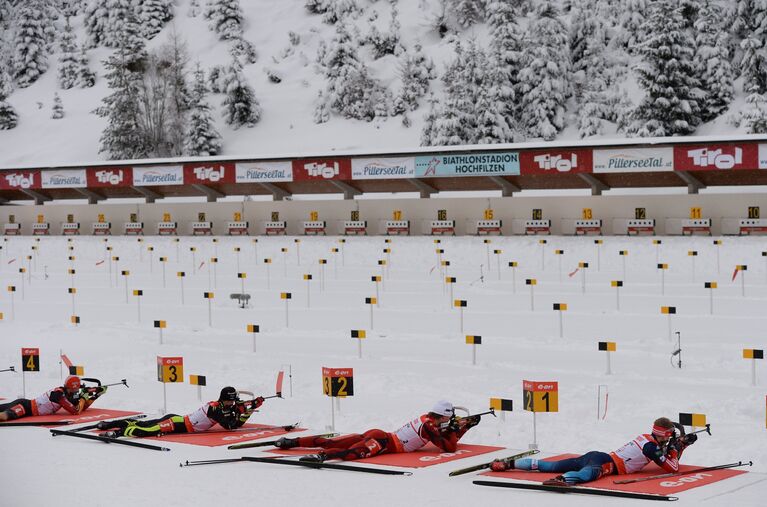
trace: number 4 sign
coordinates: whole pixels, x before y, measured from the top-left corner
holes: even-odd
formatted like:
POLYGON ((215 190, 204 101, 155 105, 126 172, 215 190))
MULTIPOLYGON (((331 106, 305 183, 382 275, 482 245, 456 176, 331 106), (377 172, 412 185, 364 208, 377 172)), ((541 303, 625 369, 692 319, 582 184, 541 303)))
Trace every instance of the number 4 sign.
POLYGON ((22 371, 23 393, 23 397, 26 398, 26 392, 25 373, 29 371, 32 372, 40 372, 40 352, 39 348, 21 348, 22 362, 22 371))
POLYGON ((546 381, 533 381, 523 380, 523 387, 524 411, 533 412, 533 443, 528 446, 532 449, 537 449, 536 412, 558 412, 558 382, 546 381))

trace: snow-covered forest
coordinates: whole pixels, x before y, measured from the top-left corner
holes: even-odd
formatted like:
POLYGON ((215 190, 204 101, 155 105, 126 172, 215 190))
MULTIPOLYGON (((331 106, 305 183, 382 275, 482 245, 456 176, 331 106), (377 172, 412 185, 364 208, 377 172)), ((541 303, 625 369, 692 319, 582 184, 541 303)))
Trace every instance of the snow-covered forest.
POLYGON ((767 132, 767 0, 280 0, 0 0, 0 164, 5 165, 96 159, 120 159, 298 152, 334 149, 406 149, 411 147, 605 137, 647 137, 767 132))

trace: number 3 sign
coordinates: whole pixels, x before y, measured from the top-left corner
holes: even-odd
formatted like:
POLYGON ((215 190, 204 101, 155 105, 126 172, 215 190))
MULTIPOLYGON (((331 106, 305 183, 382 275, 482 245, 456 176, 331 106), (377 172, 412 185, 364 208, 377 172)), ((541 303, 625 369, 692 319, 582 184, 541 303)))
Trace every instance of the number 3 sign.
POLYGON ((183 383, 184 379, 183 366, 183 357, 163 357, 157 356, 157 380, 164 383, 183 383))
POLYGON ((322 367, 323 392, 326 396, 337 397, 342 397, 353 396, 353 368, 330 368, 322 367))

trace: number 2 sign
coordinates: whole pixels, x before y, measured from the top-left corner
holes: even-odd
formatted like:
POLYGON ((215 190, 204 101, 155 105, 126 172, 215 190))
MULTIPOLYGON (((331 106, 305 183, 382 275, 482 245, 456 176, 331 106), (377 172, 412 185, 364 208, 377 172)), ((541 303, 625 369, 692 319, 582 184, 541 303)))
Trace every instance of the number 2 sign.
POLYGON ((184 379, 183 366, 183 357, 163 357, 157 356, 157 380, 164 383, 183 383, 184 379))
POLYGON ((342 397, 353 396, 353 368, 329 368, 323 367, 322 372, 323 394, 327 396, 336 397, 342 397))

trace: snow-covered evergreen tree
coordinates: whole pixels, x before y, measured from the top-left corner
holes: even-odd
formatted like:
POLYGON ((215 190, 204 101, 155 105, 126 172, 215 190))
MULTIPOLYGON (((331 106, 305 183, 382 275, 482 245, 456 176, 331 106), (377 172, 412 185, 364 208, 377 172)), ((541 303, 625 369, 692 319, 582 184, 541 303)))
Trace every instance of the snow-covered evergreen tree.
POLYGON ((58 93, 54 93, 54 99, 52 109, 52 114, 51 119, 60 119, 64 117, 64 110, 62 101, 58 93))
POLYGON ((18 123, 18 116, 15 110, 6 100, 12 89, 11 79, 5 68, 0 66, 0 130, 7 130, 15 128, 18 123))
POLYGON ((243 33, 243 14, 239 0, 208 0, 205 12, 205 17, 210 20, 211 29, 217 34, 221 40, 231 40, 241 38, 243 33))
POLYGON ((323 22, 330 24, 336 24, 339 20, 343 19, 347 16, 360 13, 363 11, 358 6, 356 0, 325 0, 324 5, 325 11, 322 17, 323 22))
POLYGON ((23 88, 29 86, 39 79, 48 67, 46 49, 47 44, 46 25, 46 18, 39 0, 30 0, 19 7, 16 17, 16 31, 14 41, 13 66, 13 77, 19 87, 23 88))
POLYGON ((190 17, 196 17, 200 14, 201 10, 200 4, 200 0, 190 0, 190 2, 188 8, 187 15, 190 17))
MULTIPOLYGON (((357 53, 357 43, 353 40, 346 27, 342 22, 336 25, 336 35, 329 45, 321 45, 318 53, 319 63, 324 69, 327 82, 325 90, 322 96, 322 101, 317 103, 318 109, 327 107, 332 111, 338 113, 345 117, 370 121, 375 117, 375 107, 378 102, 385 99, 385 90, 376 81, 372 79, 366 66, 360 60, 357 53)), ((322 118, 322 114, 315 114, 315 118, 322 118)))
POLYGON ((577 112, 579 135, 582 138, 603 134, 604 121, 613 119, 612 110, 608 93, 608 74, 606 70, 606 42, 604 38, 598 37, 592 37, 586 41, 580 60, 581 66, 580 75, 575 77, 579 84, 578 92, 579 107, 577 112))
POLYGON ((394 102, 394 114, 401 114, 407 111, 415 111, 418 107, 418 100, 428 92, 430 85, 430 80, 435 79, 436 75, 433 62, 424 55, 421 44, 416 43, 412 53, 406 52, 403 54, 399 65, 399 73, 401 80, 401 88, 397 97, 394 102))
POLYGON ((645 17, 647 12, 648 0, 622 0, 623 7, 619 22, 619 26, 614 39, 615 43, 624 48, 631 54, 633 54, 643 39, 642 27, 645 22, 645 17))
POLYGON ((328 7, 332 0, 306 0, 304 5, 307 11, 313 14, 323 14, 328 11, 328 7))
POLYGON ((247 82, 245 77, 242 72, 242 65, 235 58, 227 68, 223 77, 225 98, 221 105, 224 106, 224 118, 226 123, 237 129, 243 126, 252 127, 260 120, 261 113, 261 109, 254 92, 252 88, 247 82))
POLYGON ((596 46, 603 47, 607 40, 606 28, 598 14, 596 0, 584 0, 573 9, 569 35, 569 42, 573 77, 574 93, 576 98, 580 98, 582 88, 585 84, 585 77, 588 70, 594 63, 589 53, 596 46))
POLYGON ((160 49, 161 58, 165 67, 164 73, 168 86, 169 95, 168 108, 168 137, 170 148, 170 155, 175 156, 182 154, 185 140, 184 132, 187 121, 187 115, 194 102, 187 81, 187 66, 189 58, 186 44, 173 29, 168 40, 160 49))
POLYGON ((496 69, 496 76, 499 81, 494 85, 501 87, 499 92, 505 99, 504 115, 507 125, 516 130, 517 120, 519 113, 519 97, 516 92, 519 85, 518 77, 521 67, 522 36, 516 20, 519 1, 513 0, 492 0, 487 7, 487 22, 490 28, 490 65, 496 69))
POLYGON ((434 146, 435 130, 435 124, 439 114, 438 101, 433 94, 428 98, 429 109, 425 117, 421 132, 420 145, 423 146, 434 146))
POLYGON ((147 39, 153 39, 173 17, 173 11, 172 0, 141 0, 140 5, 137 7, 138 11, 138 18, 142 28, 142 34, 147 39))
POLYGON ((435 123, 433 141, 437 145, 475 144, 479 141, 480 132, 483 137, 483 142, 487 142, 486 137, 494 134, 502 136, 501 142, 507 141, 510 136, 504 118, 503 112, 498 110, 499 104, 489 91, 492 79, 488 72, 490 67, 487 55, 473 38, 467 43, 465 49, 461 44, 456 44, 456 58, 451 62, 442 78, 445 88, 445 96, 440 109, 440 114, 435 123), (480 121, 484 122, 480 130, 480 121))
POLYGON ((225 74, 225 67, 222 65, 215 65, 210 68, 208 76, 208 89, 213 93, 223 93, 224 89, 223 75, 225 74))
POLYGON ((729 105, 733 97, 733 70, 730 64, 730 57, 729 38, 723 26, 724 19, 721 8, 709 0, 705 0, 700 3, 695 24, 697 49, 695 55, 695 64, 699 77, 701 88, 705 93, 705 97, 701 101, 701 119, 705 122, 713 119, 720 115, 729 105))
POLYGON ((740 62, 740 69, 743 80, 743 91, 750 95, 754 93, 761 94, 767 93, 767 59, 764 54, 763 47, 763 42, 757 38, 752 36, 743 40, 740 45, 743 52, 742 58, 740 62))
POLYGON ((752 93, 746 99, 746 105, 740 116, 739 124, 745 127, 747 133, 752 134, 763 134, 767 133, 767 98, 764 94, 756 93, 752 93))
POLYGON ((484 15, 486 0, 449 0, 449 6, 459 25, 465 28, 470 26, 483 19, 484 15))
POLYGON ((731 29, 736 36, 743 39, 753 34, 759 37, 762 42, 767 34, 767 1, 763 0, 737 0, 731 29))
POLYGON ((184 143, 184 153, 189 156, 212 156, 221 153, 221 137, 215 128, 210 107, 206 99, 208 92, 203 71, 198 63, 194 75, 194 80, 191 95, 192 105, 189 117, 184 143))
POLYGON ((520 123, 527 136, 551 141, 564 127, 565 117, 565 103, 571 92, 569 79, 570 69, 567 28, 557 16, 557 11, 551 3, 545 1, 537 10, 536 15, 528 27, 527 41, 522 53, 522 69, 519 74, 520 116, 520 123))
POLYGON ((59 87, 63 89, 69 89, 76 85, 78 78, 78 73, 79 69, 77 48, 74 34, 68 17, 64 29, 61 33, 59 46, 61 52, 59 58, 57 70, 57 78, 59 87))
POLYGON ((141 119, 141 113, 139 100, 141 89, 141 75, 136 69, 136 57, 128 47, 132 44, 129 40, 128 34, 124 34, 124 40, 114 53, 104 62, 105 76, 109 84, 110 94, 102 99, 102 105, 93 112, 97 115, 107 119, 108 123, 100 138, 101 146, 99 152, 107 153, 111 159, 124 159, 145 158, 150 151, 140 127, 141 119))
POLYGON ((141 38, 141 28, 138 24, 137 13, 131 0, 94 0, 85 8, 84 23, 88 36, 88 43, 91 48, 101 45, 114 48, 121 44, 136 47, 140 44, 134 40, 124 41, 123 31, 129 33, 131 39, 141 38), (126 27, 126 24, 135 26, 126 27))
POLYGON ((377 59, 390 54, 395 55, 402 53, 402 47, 400 43, 400 24, 397 18, 398 14, 396 6, 392 6, 390 23, 387 33, 381 33, 375 25, 371 24, 369 34, 366 40, 371 46, 374 58, 377 59))
POLYGON ((660 0, 651 7, 650 14, 643 28, 647 37, 640 47, 642 63, 635 69, 638 83, 645 95, 633 113, 633 124, 630 133, 645 137, 654 137, 692 134, 701 121, 699 99, 702 94, 697 78, 693 60, 694 52, 694 41, 691 35, 683 29, 684 22, 678 9, 673 6, 673 0, 660 0))
POLYGON ((77 58, 77 74, 76 85, 80 88, 89 88, 95 86, 96 77, 95 73, 90 69, 88 56, 87 56, 85 43, 83 44, 77 58))

